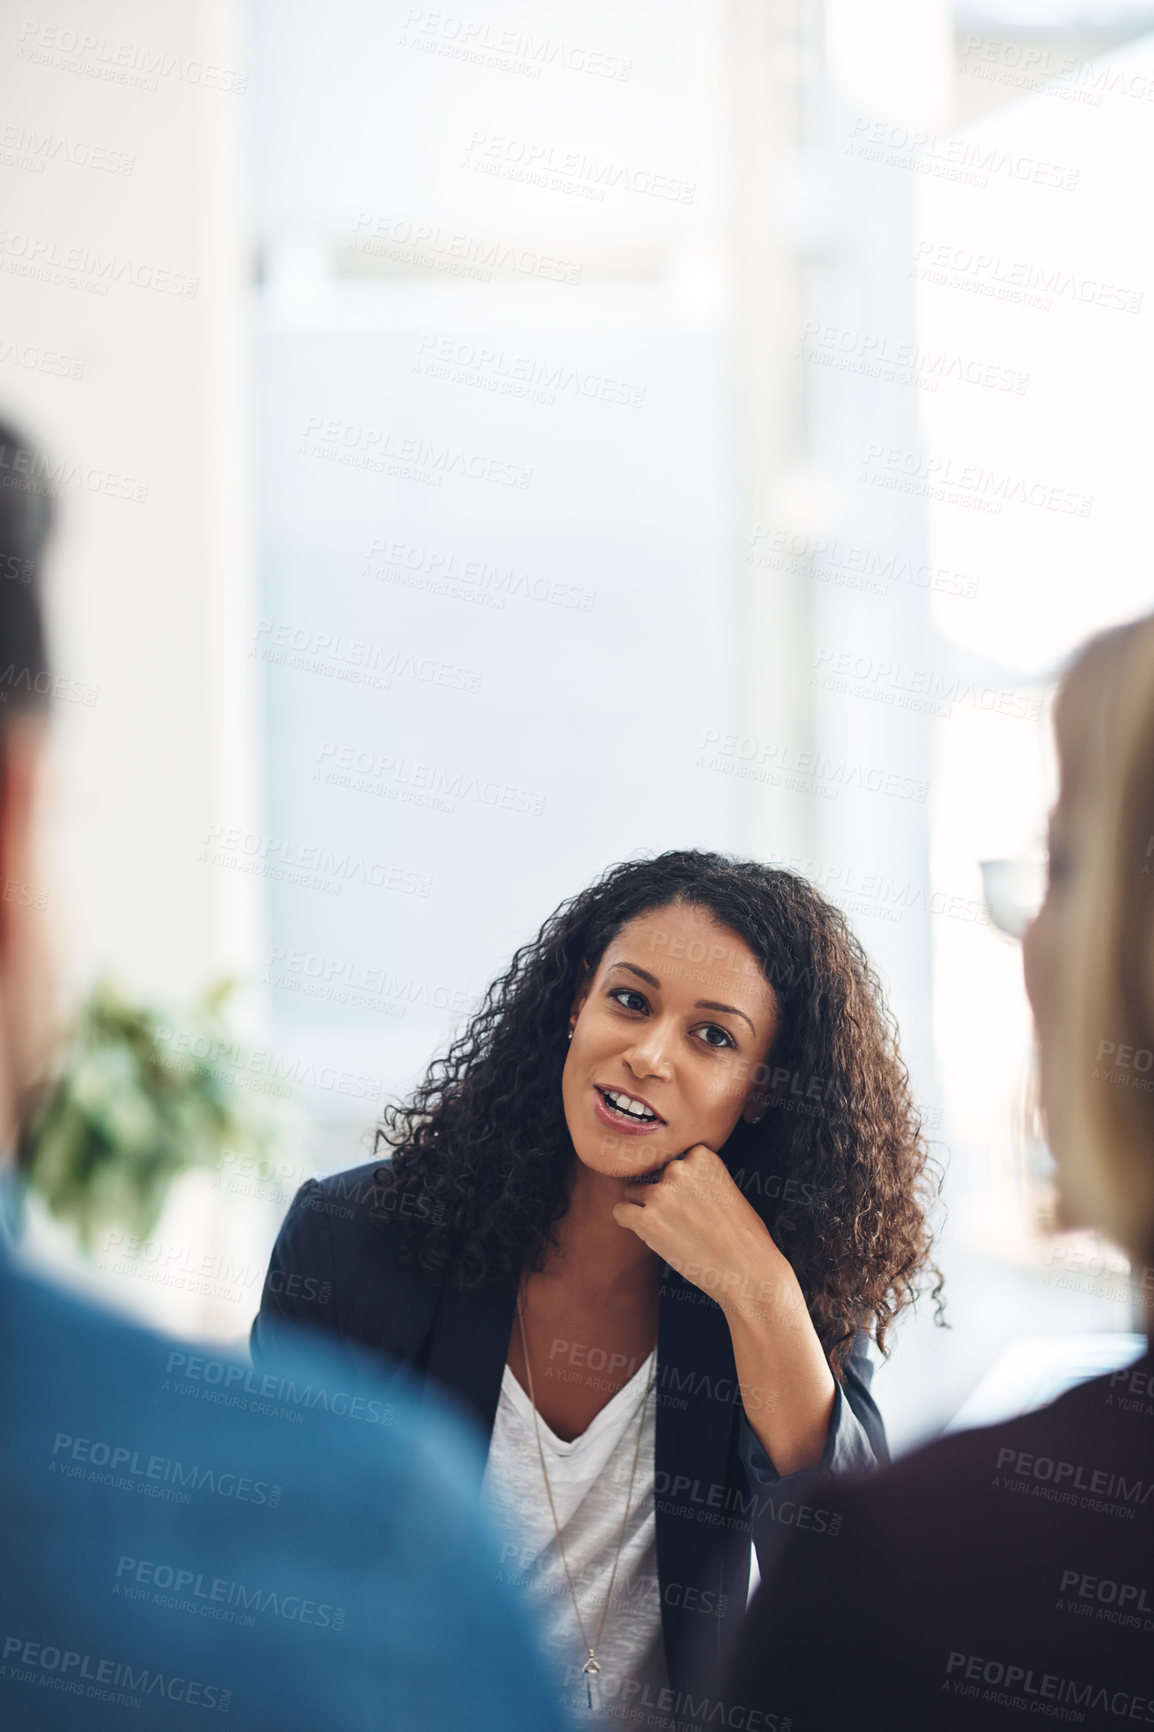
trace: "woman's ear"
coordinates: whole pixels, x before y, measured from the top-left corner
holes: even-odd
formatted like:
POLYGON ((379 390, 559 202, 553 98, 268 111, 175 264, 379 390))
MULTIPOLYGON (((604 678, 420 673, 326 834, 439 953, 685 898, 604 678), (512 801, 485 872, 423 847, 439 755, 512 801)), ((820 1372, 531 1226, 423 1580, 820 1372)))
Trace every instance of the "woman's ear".
POLYGON ((775 1049, 780 1028, 780 1016, 776 1016, 765 1058, 753 1070, 753 1084, 741 1113, 742 1122, 756 1125, 782 1097, 789 1072, 779 1068, 771 1072, 769 1061, 775 1049))
POLYGON ((569 1026, 572 1030, 588 998, 592 983, 593 975, 587 962, 583 960, 579 966, 577 978, 577 989, 571 1006, 569 1018, 569 1026))

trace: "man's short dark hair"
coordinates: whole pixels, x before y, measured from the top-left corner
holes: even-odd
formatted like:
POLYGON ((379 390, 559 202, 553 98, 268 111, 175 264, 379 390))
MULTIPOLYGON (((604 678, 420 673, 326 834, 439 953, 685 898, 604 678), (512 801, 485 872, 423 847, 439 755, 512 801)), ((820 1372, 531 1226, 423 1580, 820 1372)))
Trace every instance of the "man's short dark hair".
POLYGON ((13 708, 24 709, 44 704, 50 685, 40 594, 42 556, 54 518, 54 503, 42 460, 31 444, 7 423, 0 420, 0 725, 13 708))

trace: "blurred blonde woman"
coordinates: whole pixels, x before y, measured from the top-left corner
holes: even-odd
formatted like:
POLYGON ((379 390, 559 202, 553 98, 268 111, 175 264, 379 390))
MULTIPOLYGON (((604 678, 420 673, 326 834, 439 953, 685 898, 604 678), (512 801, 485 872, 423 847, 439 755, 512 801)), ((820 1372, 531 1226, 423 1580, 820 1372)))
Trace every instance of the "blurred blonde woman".
MULTIPOLYGON (((872 1482, 830 1491, 828 1502, 841 1521, 837 1539, 799 1532, 751 1608, 724 1692, 727 1708, 764 1727, 926 1729, 1022 1727, 1024 1716, 1093 1727, 1154 1724, 1154 1361, 1149 1348, 1134 1366, 1078 1386, 1048 1407, 1005 1424, 957 1434, 918 1452, 872 1482)), ((1046 900, 1024 938, 1025 977, 1036 1026, 1042 1106, 1056 1163, 1062 1224, 1099 1230, 1130 1255, 1151 1328, 1154 1295, 1154 616, 1092 639, 1062 680, 1054 710, 1060 791, 1051 822, 1046 900)))

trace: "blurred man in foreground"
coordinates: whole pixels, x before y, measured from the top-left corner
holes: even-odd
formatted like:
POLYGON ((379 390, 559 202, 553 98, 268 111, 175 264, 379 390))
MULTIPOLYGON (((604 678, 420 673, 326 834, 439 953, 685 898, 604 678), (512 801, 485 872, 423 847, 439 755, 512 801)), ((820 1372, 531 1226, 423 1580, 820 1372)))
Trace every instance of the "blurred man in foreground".
MULTIPOLYGON (((989 1729, 1038 1723, 1112 1727, 1154 1724, 1154 1357, 1149 1350, 1135 1365, 1076 1387, 1049 1406, 999 1426, 960 1433, 912 1455, 871 1483, 826 1495, 841 1524, 837 1539, 797 1532, 749 1611, 726 1699, 792 1720, 797 1732, 858 1729, 989 1729)), ((1061 789, 1051 820, 1048 894, 1025 939, 1026 982, 1037 1030, 1042 1098, 1065 1225, 1095 1227, 1130 1253, 1147 1306, 1154 1297, 1154 1093, 1146 1073, 1154 1043, 1154 619, 1148 618, 1093 639, 1061 682, 1055 714, 1061 789)))
MULTIPOLYGON (((244 1732, 343 1732, 355 1728, 551 1732, 561 1724, 521 1610, 499 1579, 498 1545, 476 1503, 482 1468, 470 1443, 437 1413, 418 1419, 409 1398, 307 1350, 257 1375, 225 1359, 214 1360, 78 1303, 22 1270, 0 1227, 0 1724, 8 1731, 198 1725, 224 1714, 244 1732)), ((45 736, 47 671, 37 586, 50 509, 32 452, 0 425, 0 664, 9 671, 0 738, 0 1143, 12 1151, 27 1095, 47 1057, 51 998, 43 913, 21 889, 37 886, 35 820, 45 736)))

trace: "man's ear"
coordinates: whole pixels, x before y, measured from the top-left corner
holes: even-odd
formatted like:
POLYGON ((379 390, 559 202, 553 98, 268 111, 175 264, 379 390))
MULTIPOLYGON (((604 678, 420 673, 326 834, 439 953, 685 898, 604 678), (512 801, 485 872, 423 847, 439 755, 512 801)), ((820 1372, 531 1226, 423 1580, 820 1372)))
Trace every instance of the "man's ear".
POLYGON ((19 717, 8 720, 0 730, 0 968, 9 964, 15 930, 24 923, 17 910, 28 904, 38 851, 37 816, 44 752, 44 728, 39 719, 19 717))
POLYGON ((41 883, 38 815, 47 733, 42 717, 11 716, 0 730, 0 1147, 14 1141, 30 1090, 41 1076, 51 1049, 51 1032, 54 1019, 54 969, 44 910, 46 895, 41 883))

